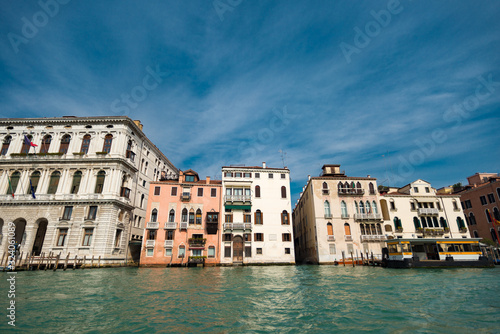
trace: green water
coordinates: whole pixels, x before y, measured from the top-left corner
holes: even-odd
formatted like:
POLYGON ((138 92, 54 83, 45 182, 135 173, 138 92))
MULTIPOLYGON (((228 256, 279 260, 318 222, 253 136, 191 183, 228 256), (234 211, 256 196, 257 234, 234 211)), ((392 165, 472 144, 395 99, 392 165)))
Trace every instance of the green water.
MULTIPOLYGON (((197 268, 173 268, 159 269, 125 268, 83 270, 18 272, 16 283, 16 330, 65 333, 85 332, 104 333, 127 332, 152 333, 156 332, 181 333, 212 332, 216 333, 245 332, 315 333, 326 332, 368 332, 393 333, 422 332, 443 333, 500 332, 500 268, 488 269, 443 269, 401 270, 365 267, 305 266, 278 266, 273 267, 197 268)), ((0 325, 0 333, 12 330, 7 324, 7 273, 1 273, 0 289, 3 313, 0 325)))

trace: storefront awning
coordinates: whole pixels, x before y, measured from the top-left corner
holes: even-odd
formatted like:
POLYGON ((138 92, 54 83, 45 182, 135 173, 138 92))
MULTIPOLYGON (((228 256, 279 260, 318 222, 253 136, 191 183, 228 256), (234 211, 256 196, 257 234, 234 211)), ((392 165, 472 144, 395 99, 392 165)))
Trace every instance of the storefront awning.
POLYGON ((228 209, 247 210, 249 210, 251 209, 251 205, 225 205, 225 208, 228 209))

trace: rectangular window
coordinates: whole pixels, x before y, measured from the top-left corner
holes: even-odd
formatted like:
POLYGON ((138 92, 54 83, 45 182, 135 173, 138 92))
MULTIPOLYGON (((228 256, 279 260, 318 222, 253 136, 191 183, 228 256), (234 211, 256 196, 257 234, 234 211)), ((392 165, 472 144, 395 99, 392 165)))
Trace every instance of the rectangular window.
POLYGON ((227 177, 232 177, 233 175, 233 173, 231 172, 224 172, 224 176, 227 177))
POLYGON ((493 193, 487 195, 488 197, 488 199, 490 203, 494 203, 495 201, 495 199, 493 193))
POLYGON ((251 214, 244 214, 244 223, 251 223, 251 214))
POLYGON ((199 187, 201 188, 198 188, 197 196, 199 197, 203 197, 203 188, 199 187))
POLYGON ((91 245, 91 241, 93 233, 93 228, 85 228, 84 231, 84 236, 82 246, 89 246, 91 245))
POLYGON ((287 242, 291 241, 291 237, 290 233, 283 233, 282 236, 282 240, 283 242, 287 242))
POLYGON ((390 208, 391 210, 395 210, 395 203, 394 202, 390 202, 390 208))
POLYGON ((481 196, 480 199, 482 205, 486 205, 487 204, 486 197, 485 196, 481 196))
POLYGON ((66 228, 60 228, 59 231, 57 241, 57 246, 63 246, 65 245, 65 241, 68 233, 68 229, 66 228))
POLYGON ((225 221, 226 223, 230 223, 233 222, 233 218, 232 214, 226 214, 225 217, 225 221))
POLYGON ((185 181, 188 182, 195 182, 195 176, 193 175, 186 175, 185 177, 185 181))
POLYGON ((172 249, 170 248, 166 248, 165 251, 165 256, 172 256, 172 249))
POLYGON ((146 256, 151 257, 154 255, 154 249, 152 248, 148 248, 146 251, 146 256))
POLYGON ((224 241, 230 242, 231 240, 232 242, 232 235, 231 233, 228 233, 224 234, 224 241))
POLYGON ((208 257, 211 258, 215 257, 215 247, 209 247, 208 250, 208 257))
POLYGON ((264 237, 263 233, 254 233, 254 240, 257 241, 261 242, 264 241, 264 237))
POLYGON ((235 175, 236 178, 241 178, 242 174, 241 172, 236 172, 235 175))
POLYGON ((244 235, 243 233, 244 241, 249 242, 251 241, 251 233, 245 233, 244 235))
POLYGON ((251 257, 251 248, 252 247, 249 246, 245 247, 245 257, 251 257))
POLYGON ((167 230, 166 233, 166 240, 174 240, 174 231, 170 230, 167 230))
POLYGON ((192 250, 192 256, 202 256, 202 250, 200 249, 196 249, 192 250))
POLYGON ((216 197, 216 188, 211 188, 211 197, 216 197))
POLYGON ((254 174, 255 178, 260 178, 260 173, 256 173, 254 174))
POLYGON ((271 173, 269 173, 268 176, 269 179, 272 179, 273 178, 273 174, 271 173))
POLYGON ((177 196, 177 187, 172 187, 171 190, 171 196, 177 196))
POLYGON ((426 193, 430 193, 430 188, 429 187, 425 187, 425 189, 426 193))
POLYGON ((256 248, 256 254, 258 255, 262 255, 262 248, 256 248))
POLYGON ((154 195, 156 196, 160 195, 160 187, 155 187, 154 191, 154 195))
POLYGON ((115 248, 119 248, 120 246, 121 237, 122 231, 121 229, 117 229, 116 231, 115 240, 115 248))
POLYGON ((65 220, 69 220, 71 219, 73 206, 66 206, 64 209, 63 218, 61 219, 65 220))
POLYGON ((332 255, 336 254, 336 248, 335 244, 330 244, 329 247, 329 253, 332 255))
POLYGON ((470 200, 466 200, 465 203, 467 208, 472 208, 471 201, 470 200))
POLYGON ((290 248, 285 248, 285 254, 290 254, 291 253, 290 248))
POLYGON ((97 208, 99 207, 95 206, 90 206, 89 209, 89 211, 87 219, 90 220, 95 220, 96 218, 97 208))
POLYGON ((251 173, 244 173, 244 178, 251 178, 252 174, 251 176, 251 173))
POLYGON ((418 193, 419 192, 418 187, 415 187, 413 188, 415 193, 418 193))
POLYGON ((231 256, 231 246, 225 246, 224 253, 224 257, 226 258, 230 258, 231 256))
POLYGON ((281 179, 285 179, 286 177, 286 175, 285 174, 281 174, 281 179))

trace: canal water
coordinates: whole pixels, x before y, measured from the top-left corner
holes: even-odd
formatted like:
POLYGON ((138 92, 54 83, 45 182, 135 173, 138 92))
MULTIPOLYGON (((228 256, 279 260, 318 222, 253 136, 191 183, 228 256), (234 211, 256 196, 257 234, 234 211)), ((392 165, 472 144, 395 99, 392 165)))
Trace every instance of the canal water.
MULTIPOLYGON (((158 332, 173 333, 220 333, 245 332, 262 333, 269 332, 290 333, 359 332, 400 333, 414 332, 431 333, 500 333, 500 268, 486 269, 419 269, 401 270, 372 267, 298 266, 267 266, 259 267, 170 268, 159 269, 139 268, 88 269, 84 270, 19 272, 16 277, 16 329, 26 332, 75 333, 83 332, 106 333, 127 332, 150 333, 158 332)), ((1 273, 0 291, 3 311, 0 332, 4 333, 12 329, 7 323, 8 291, 7 273, 1 273)))

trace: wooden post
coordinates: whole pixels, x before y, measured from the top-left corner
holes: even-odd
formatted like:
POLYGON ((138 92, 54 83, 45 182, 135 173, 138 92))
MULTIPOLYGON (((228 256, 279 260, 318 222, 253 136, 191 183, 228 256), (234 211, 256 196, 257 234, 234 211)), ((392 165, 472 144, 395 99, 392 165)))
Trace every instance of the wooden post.
POLYGON ((375 266, 374 258, 373 254, 373 250, 371 253, 371 255, 372 265, 375 266))
POLYGON ((61 252, 57 255, 57 257, 56 262, 54 267, 53 269, 55 272, 58 268, 60 258, 61 252))
POLYGON ((66 258, 65 261, 64 267, 63 270, 65 271, 67 269, 69 257, 70 255, 70 253, 68 253, 66 258))
POLYGON ((345 268, 345 254, 343 250, 342 253, 343 265, 345 268))
POLYGON ((101 255, 100 257, 99 255, 98 262, 98 268, 100 268, 101 255))
POLYGON ((77 261, 77 255, 75 255, 75 257, 73 267, 72 269, 75 270, 76 269, 77 261))
POLYGON ((47 258, 47 263, 44 268, 44 270, 47 270, 48 265, 49 266, 52 253, 53 252, 49 252, 49 254, 47 258))
POLYGON ((15 265, 17 268, 21 263, 23 255, 23 252, 21 252, 20 256, 17 260, 16 258, 15 265))
POLYGON ((91 268, 93 268, 94 260, 94 255, 92 255, 91 264, 91 268))
POLYGON ((352 250, 351 252, 352 266, 355 267, 354 259, 352 250))
POLYGON ((83 259, 83 263, 81 267, 81 269, 85 269, 86 256, 84 256, 83 259))
POLYGON ((365 264, 364 261, 363 252, 359 253, 361 254, 361 258, 363 266, 365 264))
POLYGON ((41 269, 40 268, 40 266, 43 262, 44 257, 44 253, 42 253, 41 256, 42 257, 38 259, 37 270, 41 269))

